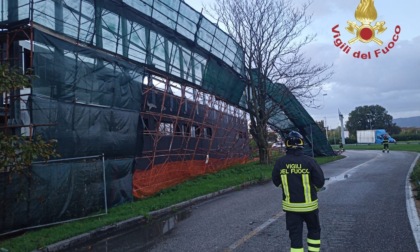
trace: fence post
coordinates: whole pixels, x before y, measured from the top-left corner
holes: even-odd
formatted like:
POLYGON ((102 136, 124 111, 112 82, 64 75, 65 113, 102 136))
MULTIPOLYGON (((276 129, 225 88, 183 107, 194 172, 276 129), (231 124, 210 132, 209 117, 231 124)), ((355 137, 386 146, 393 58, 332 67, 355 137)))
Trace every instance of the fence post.
POLYGON ((102 160, 103 174, 104 190, 104 199, 105 207, 105 211, 106 215, 108 213, 107 202, 106 184, 106 175, 105 162, 104 153, 102 153, 102 160))

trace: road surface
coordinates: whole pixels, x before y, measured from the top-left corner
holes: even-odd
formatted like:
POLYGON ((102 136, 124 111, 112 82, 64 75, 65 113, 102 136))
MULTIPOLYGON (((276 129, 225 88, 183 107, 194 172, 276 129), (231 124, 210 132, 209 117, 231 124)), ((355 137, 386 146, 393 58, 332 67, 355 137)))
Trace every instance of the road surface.
MULTIPOLYGON (((418 153, 402 152, 383 153, 379 151, 345 151, 347 158, 321 166, 326 177, 330 178, 326 184, 326 190, 319 193, 320 216, 321 224, 321 251, 341 252, 362 251, 394 252, 398 251, 411 252, 418 251, 417 241, 410 225, 410 218, 407 210, 406 189, 407 175, 418 153)), ((134 231, 114 236, 79 249, 76 251, 146 251, 155 252, 236 251, 240 252, 271 251, 290 251, 288 234, 285 228, 285 216, 281 208, 281 190, 270 182, 222 195, 190 207, 186 214, 168 229, 166 233, 153 241, 147 248, 137 238, 141 236, 134 231)), ((151 227, 146 233, 152 234, 151 227)))

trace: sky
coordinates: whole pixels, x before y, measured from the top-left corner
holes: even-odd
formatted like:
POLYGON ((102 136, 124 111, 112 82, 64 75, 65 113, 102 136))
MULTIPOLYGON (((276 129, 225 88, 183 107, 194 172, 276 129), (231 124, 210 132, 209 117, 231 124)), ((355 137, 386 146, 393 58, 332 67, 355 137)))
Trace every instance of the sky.
MULTIPOLYGON (((307 14, 312 14, 312 22, 307 28, 307 32, 317 35, 314 41, 304 48, 305 57, 311 58, 313 63, 332 65, 333 76, 324 84, 322 92, 316 97, 315 102, 319 105, 318 109, 305 108, 315 121, 324 120, 330 129, 337 128, 340 124, 338 110, 344 115, 344 125, 349 115, 356 107, 368 105, 379 105, 385 108, 394 119, 420 116, 420 16, 418 12, 420 8, 420 0, 402 0, 398 1, 382 0, 375 0, 374 5, 378 15, 372 26, 377 22, 384 21, 386 29, 383 33, 374 35, 384 43, 380 45, 372 41, 368 43, 357 41, 350 45, 348 41, 356 36, 346 30, 348 20, 360 25, 354 15, 360 0, 335 1, 331 0, 313 0, 307 14), (350 47, 346 52, 333 44, 338 37, 350 47), (362 54, 369 55, 370 52, 370 59, 361 59, 362 54), (356 52, 360 52, 359 58, 354 57, 356 52), (340 35, 334 38, 338 31, 340 35), (375 51, 380 53, 376 56, 375 51)), ((185 0, 185 2, 198 11, 201 11, 204 3, 207 7, 214 0, 185 0)), ((304 0, 290 0, 297 4, 307 2, 304 0)))

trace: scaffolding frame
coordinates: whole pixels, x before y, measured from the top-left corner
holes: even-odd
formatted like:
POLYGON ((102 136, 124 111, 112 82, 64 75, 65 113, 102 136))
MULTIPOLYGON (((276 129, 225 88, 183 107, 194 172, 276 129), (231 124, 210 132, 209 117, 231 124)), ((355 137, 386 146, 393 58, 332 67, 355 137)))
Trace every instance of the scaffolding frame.
POLYGON ((146 142, 152 147, 142 153, 141 157, 136 157, 137 161, 142 158, 141 165, 136 167, 143 178, 150 178, 147 182, 140 178, 141 182, 136 183, 136 173, 133 184, 138 184, 134 190, 135 196, 141 198, 159 191, 162 187, 158 186, 154 189, 149 189, 160 183, 162 179, 159 173, 174 174, 188 174, 181 177, 175 175, 172 181, 168 178, 164 187, 172 186, 189 178, 207 173, 215 172, 236 163, 248 162, 250 153, 249 147, 249 139, 247 131, 247 113, 239 108, 231 105, 215 96, 184 83, 176 83, 167 76, 158 72, 149 71, 143 87, 143 101, 141 113, 143 120, 144 129, 143 136, 151 141, 146 142), (136 193, 137 188, 144 185, 146 189, 141 193, 136 193), (162 143, 167 143, 168 148, 162 150, 162 143), (175 163, 186 168, 174 167, 175 163))

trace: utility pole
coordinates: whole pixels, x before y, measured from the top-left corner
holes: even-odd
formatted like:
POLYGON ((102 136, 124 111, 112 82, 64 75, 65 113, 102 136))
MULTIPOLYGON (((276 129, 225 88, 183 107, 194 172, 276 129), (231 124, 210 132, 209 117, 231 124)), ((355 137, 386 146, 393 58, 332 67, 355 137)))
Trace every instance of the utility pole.
POLYGON ((345 143, 344 131, 343 120, 343 116, 340 111, 341 110, 338 110, 340 123, 341 123, 341 141, 344 146, 345 143))
POLYGON ((325 116, 324 118, 324 127, 326 134, 326 138, 328 141, 328 131, 327 120, 325 116))

